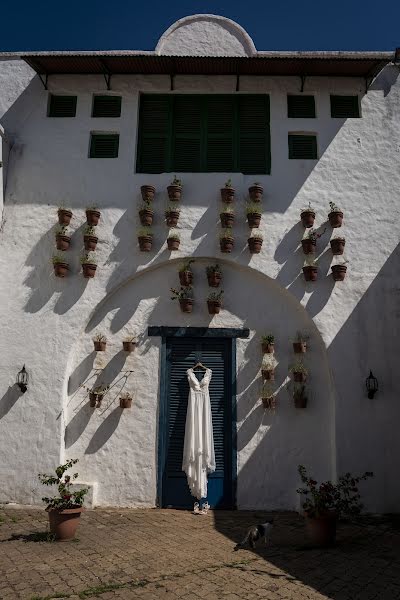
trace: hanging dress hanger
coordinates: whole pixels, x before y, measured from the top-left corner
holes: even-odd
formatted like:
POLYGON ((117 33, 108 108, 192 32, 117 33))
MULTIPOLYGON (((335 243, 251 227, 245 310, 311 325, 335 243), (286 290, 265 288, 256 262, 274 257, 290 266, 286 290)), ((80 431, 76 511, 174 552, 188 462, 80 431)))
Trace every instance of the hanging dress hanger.
POLYGON ((206 365, 205 367, 200 361, 198 362, 194 365, 193 370, 200 367, 204 369, 204 370, 208 370, 207 369, 206 365))

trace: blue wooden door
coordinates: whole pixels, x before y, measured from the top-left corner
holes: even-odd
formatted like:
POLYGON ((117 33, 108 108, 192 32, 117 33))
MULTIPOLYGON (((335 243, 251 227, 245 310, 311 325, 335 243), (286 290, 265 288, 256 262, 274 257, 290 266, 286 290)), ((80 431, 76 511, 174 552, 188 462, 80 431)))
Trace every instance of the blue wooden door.
MULTIPOLYGON (((212 508, 233 508, 234 497, 232 469, 232 340, 221 338, 166 338, 166 379, 164 389, 165 415, 164 430, 159 433, 164 436, 163 451, 161 455, 162 465, 162 507, 191 508, 195 500, 190 494, 185 474, 182 470, 182 462, 185 426, 189 389, 186 371, 199 361, 212 370, 212 376, 209 388, 212 413, 214 444, 216 460, 216 471, 209 475, 207 499, 212 508)), ((200 380, 205 373, 200 368, 195 374, 200 380)))

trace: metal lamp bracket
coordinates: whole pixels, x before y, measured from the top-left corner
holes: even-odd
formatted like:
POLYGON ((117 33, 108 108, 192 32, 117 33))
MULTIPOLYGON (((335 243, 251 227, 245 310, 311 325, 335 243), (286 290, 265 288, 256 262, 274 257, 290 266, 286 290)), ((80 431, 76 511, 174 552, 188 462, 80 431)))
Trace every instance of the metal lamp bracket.
POLYGON ((45 90, 48 90, 48 75, 47 73, 42 75, 43 74, 38 73, 38 76, 40 80, 43 85, 45 90))

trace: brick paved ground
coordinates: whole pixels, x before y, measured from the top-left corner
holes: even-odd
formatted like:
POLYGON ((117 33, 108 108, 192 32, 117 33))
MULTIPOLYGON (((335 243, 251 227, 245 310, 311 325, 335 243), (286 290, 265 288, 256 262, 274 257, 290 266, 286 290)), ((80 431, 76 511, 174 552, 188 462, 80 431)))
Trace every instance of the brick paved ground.
POLYGON ((91 598, 102 600, 132 599, 197 600, 287 599, 380 600, 400 600, 400 530, 399 517, 364 518, 360 524, 340 524, 337 546, 328 550, 312 549, 305 541, 302 519, 293 513, 276 513, 272 547, 255 552, 244 550, 233 552, 234 545, 248 526, 263 519, 266 513, 230 512, 217 512, 204 516, 195 516, 187 512, 167 510, 101 510, 87 511, 82 518, 77 541, 64 543, 41 541, 47 525, 47 515, 41 510, 0 509, 0 598, 6 600, 68 598, 72 600, 91 598))

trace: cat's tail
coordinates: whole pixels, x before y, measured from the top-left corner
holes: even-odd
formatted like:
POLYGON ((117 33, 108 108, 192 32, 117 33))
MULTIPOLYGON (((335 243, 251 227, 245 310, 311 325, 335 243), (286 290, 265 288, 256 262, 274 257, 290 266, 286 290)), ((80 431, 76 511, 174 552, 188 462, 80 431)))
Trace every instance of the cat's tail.
POLYGON ((247 533, 243 540, 241 542, 237 543, 235 547, 234 546, 234 551, 237 551, 242 548, 248 543, 249 537, 249 533, 247 533))

